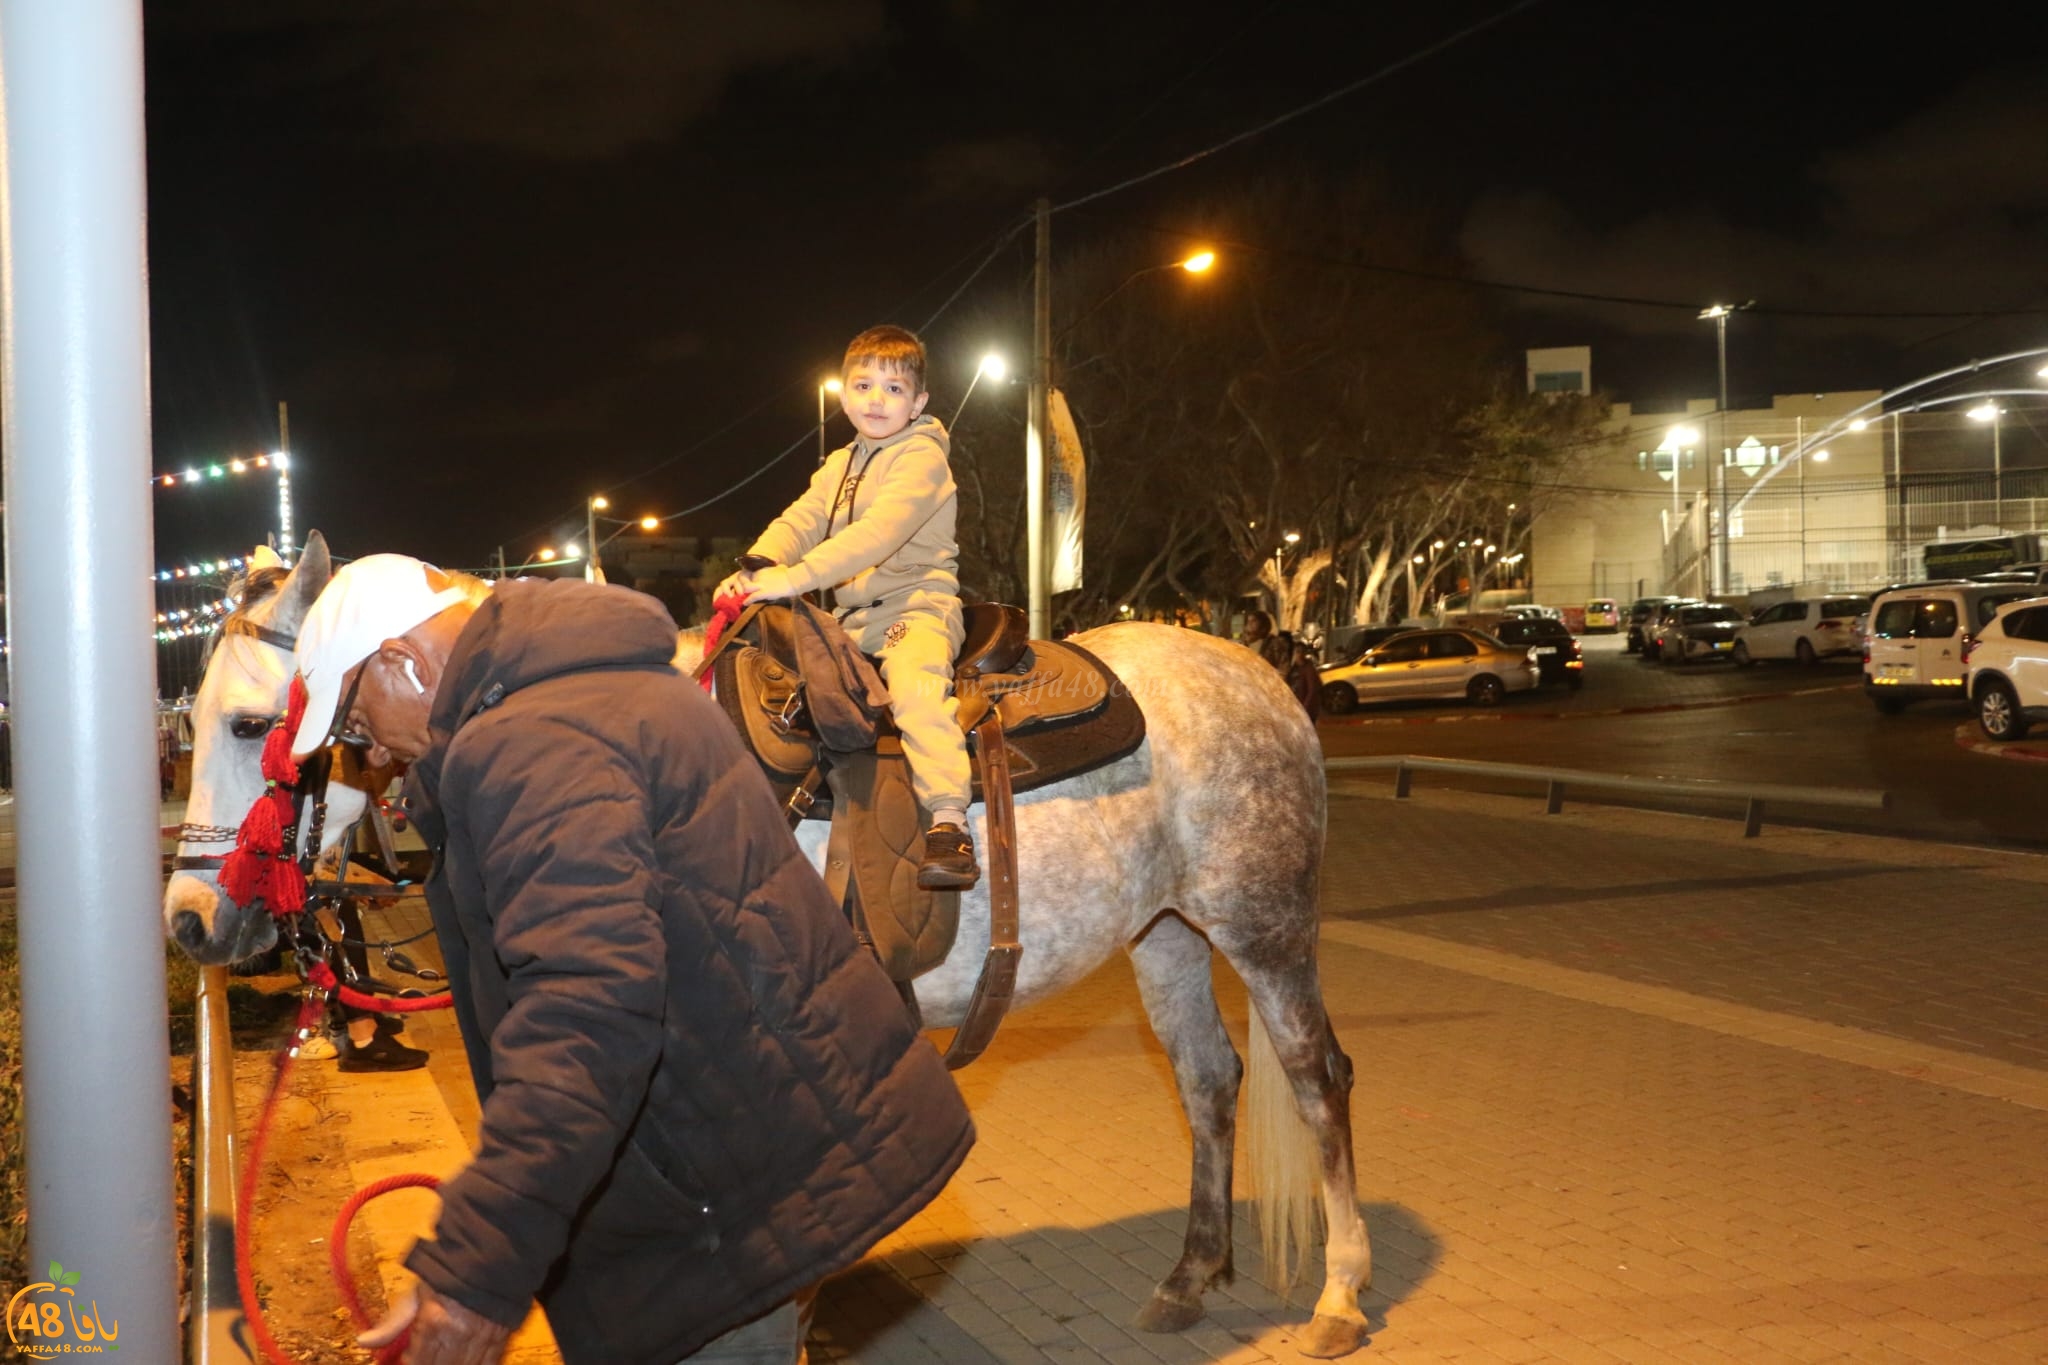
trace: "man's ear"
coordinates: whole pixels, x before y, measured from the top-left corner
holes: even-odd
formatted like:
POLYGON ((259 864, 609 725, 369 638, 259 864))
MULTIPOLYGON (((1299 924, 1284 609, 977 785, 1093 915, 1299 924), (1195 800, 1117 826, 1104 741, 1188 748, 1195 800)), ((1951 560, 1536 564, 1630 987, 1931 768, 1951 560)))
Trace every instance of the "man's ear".
POLYGON ((438 682, 439 670, 427 653, 414 642, 404 637, 394 637, 383 642, 376 656, 386 667, 394 677, 405 677, 416 683, 422 693, 431 693, 438 682))

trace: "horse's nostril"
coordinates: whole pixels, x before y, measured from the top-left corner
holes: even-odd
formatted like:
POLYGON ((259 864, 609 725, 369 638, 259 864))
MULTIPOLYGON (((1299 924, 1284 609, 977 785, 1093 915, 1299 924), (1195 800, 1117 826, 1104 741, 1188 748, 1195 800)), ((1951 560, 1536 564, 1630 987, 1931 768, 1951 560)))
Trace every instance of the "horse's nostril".
POLYGON ((207 936, 205 922, 197 912, 189 910, 181 910, 174 913, 171 919, 171 931, 174 938, 180 945, 190 950, 203 945, 207 936))

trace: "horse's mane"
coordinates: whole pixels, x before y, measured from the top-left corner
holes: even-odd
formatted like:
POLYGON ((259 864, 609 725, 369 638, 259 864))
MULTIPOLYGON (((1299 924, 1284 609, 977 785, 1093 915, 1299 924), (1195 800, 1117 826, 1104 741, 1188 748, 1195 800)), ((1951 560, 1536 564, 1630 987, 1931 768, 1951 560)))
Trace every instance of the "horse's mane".
POLYGON ((231 579, 225 595, 235 605, 222 618, 208 637, 201 656, 200 667, 203 674, 226 629, 228 621, 245 615, 251 609, 275 596, 290 573, 290 569, 279 567, 262 567, 231 579))

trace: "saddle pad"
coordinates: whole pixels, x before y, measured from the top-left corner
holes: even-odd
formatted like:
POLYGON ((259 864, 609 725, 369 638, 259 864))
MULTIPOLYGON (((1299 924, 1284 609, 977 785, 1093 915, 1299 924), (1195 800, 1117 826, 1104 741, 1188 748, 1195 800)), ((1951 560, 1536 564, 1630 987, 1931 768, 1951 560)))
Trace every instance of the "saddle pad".
MULTIPOLYGON (((1116 675, 1085 649, 1068 643, 1033 642, 1028 672, 982 676, 979 689, 997 708, 1009 754, 1013 793, 1023 793, 1111 764, 1136 750, 1146 737, 1145 719, 1130 691, 1116 675)), ((971 726, 988 702, 963 699, 961 723, 971 726)), ((974 800, 983 800, 978 762, 974 767, 974 800)))

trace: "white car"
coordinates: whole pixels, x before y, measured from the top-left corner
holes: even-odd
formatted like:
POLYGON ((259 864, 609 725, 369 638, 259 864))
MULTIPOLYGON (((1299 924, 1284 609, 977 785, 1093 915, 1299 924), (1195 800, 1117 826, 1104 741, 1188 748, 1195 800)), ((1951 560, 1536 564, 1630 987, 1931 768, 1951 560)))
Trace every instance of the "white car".
POLYGON ((1894 715, 1915 699, 1966 698, 1964 664, 1978 638, 2003 606, 2039 595, 2036 587, 1974 583, 1939 583, 1886 591, 1873 600, 1864 655, 1864 691, 1881 713, 1894 715))
POLYGON ((2002 607, 1966 652, 1966 691, 1977 711, 1980 728, 1989 739, 2001 742, 2024 738, 2033 721, 2048 719, 2048 598, 2030 598, 2002 607))
POLYGON ((1869 599, 1852 595, 1792 600, 1764 608, 1751 622, 1737 629, 1732 652, 1734 664, 1745 668, 1760 660, 1791 659, 1802 665, 1811 665, 1821 658, 1858 653, 1863 645, 1856 628, 1856 618, 1868 610, 1869 599))

